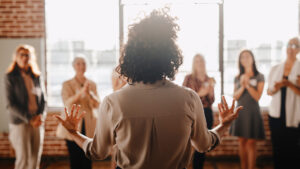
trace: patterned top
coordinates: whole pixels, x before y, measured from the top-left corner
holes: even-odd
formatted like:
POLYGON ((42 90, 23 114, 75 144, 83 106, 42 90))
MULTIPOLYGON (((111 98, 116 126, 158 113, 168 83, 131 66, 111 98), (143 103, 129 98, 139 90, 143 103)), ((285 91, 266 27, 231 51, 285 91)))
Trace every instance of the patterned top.
MULTIPOLYGON (((200 88, 204 86, 209 85, 209 80, 210 82, 211 78, 207 76, 206 77, 204 81, 202 81, 196 78, 193 78, 191 74, 190 74, 186 76, 182 85, 192 89, 197 93, 199 92, 200 88)), ((204 108, 211 108, 212 105, 215 100, 214 91, 210 92, 205 96, 201 97, 199 96, 202 102, 204 108)))

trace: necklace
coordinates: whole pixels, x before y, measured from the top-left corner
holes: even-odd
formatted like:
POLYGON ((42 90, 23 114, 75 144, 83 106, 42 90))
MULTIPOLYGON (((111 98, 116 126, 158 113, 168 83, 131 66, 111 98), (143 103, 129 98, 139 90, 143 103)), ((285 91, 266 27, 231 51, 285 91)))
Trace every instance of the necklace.
POLYGON ((75 80, 79 83, 81 87, 83 87, 86 79, 84 77, 84 82, 82 84, 80 81, 77 77, 78 76, 75 76, 75 80))

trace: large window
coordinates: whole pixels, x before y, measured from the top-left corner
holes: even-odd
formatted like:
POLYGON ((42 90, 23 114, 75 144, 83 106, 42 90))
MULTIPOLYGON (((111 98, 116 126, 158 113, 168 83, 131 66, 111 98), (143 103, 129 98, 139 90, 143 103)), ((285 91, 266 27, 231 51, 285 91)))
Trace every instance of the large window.
MULTIPOLYGON (((245 0, 241 1, 231 0, 226 0, 224 3, 224 81, 225 94, 232 96, 234 86, 233 84, 234 78, 238 73, 238 56, 241 49, 246 48, 250 49, 253 51, 259 71, 264 74, 266 82, 270 68, 275 64, 280 63, 286 56, 286 45, 288 39, 298 35, 299 25, 299 0, 291 0, 287 1, 283 0, 274 1, 266 0, 245 0)), ((267 83, 265 83, 265 89, 259 104, 264 107, 268 105, 270 98, 266 95, 267 83)))
MULTIPOLYGON (((193 56, 197 53, 204 54, 206 61, 208 74, 216 79, 216 86, 215 93, 217 101, 214 103, 219 102, 222 85, 225 96, 233 96, 233 81, 238 72, 237 62, 239 51, 244 48, 251 49, 254 53, 259 71, 264 74, 266 80, 271 66, 280 62, 285 58, 286 44, 288 39, 297 35, 299 30, 299 0, 280 0, 276 1, 266 0, 190 0, 177 0, 173 1, 163 0, 127 0, 113 1, 85 0, 46 0, 47 59, 47 83, 49 107, 59 107, 63 106, 60 94, 63 81, 73 78, 74 72, 70 62, 78 54, 84 54, 88 60, 88 67, 87 76, 97 83, 101 98, 112 92, 111 79, 111 73, 116 64, 119 54, 119 32, 121 37, 120 43, 126 43, 128 30, 128 26, 148 14, 154 9, 169 6, 170 14, 177 17, 181 29, 178 33, 178 44, 182 50, 184 57, 184 62, 176 76, 175 83, 181 85, 185 75, 191 72, 193 56), (223 59, 223 67, 219 65, 223 59)), ((261 106, 267 106, 269 99, 265 89, 260 102, 261 106)))
POLYGON ((61 90, 63 82, 73 77, 74 73, 71 62, 76 55, 81 54, 85 55, 88 61, 86 76, 97 83, 97 88, 101 98, 112 92, 111 81, 111 73, 116 64, 117 57, 119 52, 118 45, 118 3, 114 1, 109 1, 89 0, 46 0, 46 13, 47 47, 47 77, 48 105, 51 107, 62 107, 61 90))
POLYGON ((130 0, 123 4, 124 6, 123 13, 124 11, 124 42, 126 43, 129 25, 136 22, 141 18, 150 13, 154 9, 166 6, 170 9, 170 14, 178 18, 177 22, 180 26, 180 30, 178 33, 178 40, 177 42, 182 51, 184 58, 183 64, 176 76, 175 83, 182 85, 184 78, 184 76, 191 72, 192 68, 192 62, 193 56, 197 53, 203 54, 206 60, 208 74, 216 79, 217 83, 215 91, 216 98, 220 98, 221 85, 220 85, 219 60, 219 5, 215 0, 209 3, 200 1, 196 3, 191 1, 189 2, 159 3, 147 3, 136 1, 130 1, 130 0))

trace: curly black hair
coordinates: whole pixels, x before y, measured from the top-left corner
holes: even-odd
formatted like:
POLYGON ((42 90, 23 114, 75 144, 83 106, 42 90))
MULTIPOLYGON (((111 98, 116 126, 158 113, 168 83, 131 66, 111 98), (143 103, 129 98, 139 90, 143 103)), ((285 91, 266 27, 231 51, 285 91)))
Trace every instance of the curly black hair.
POLYGON ((161 9, 152 11, 150 15, 146 17, 139 22, 129 26, 128 40, 121 54, 118 67, 115 70, 120 73, 121 76, 125 76, 130 83, 139 82, 148 83, 152 84, 159 80, 166 78, 173 80, 176 73, 183 60, 182 53, 176 43, 177 37, 177 33, 180 29, 178 24, 174 22, 178 18, 172 17, 168 14, 168 8, 161 9))

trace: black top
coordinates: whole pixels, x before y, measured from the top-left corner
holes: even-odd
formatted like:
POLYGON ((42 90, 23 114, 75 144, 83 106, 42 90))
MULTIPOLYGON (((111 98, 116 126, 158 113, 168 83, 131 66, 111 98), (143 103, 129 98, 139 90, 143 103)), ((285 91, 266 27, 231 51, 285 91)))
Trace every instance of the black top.
MULTIPOLYGON (((282 87, 281 90, 281 105, 280 118, 282 122, 284 125, 285 127, 286 121, 286 111, 285 113, 286 107, 286 95, 287 87, 282 87)), ((288 80, 288 76, 283 76, 283 80, 284 79, 288 80)))

